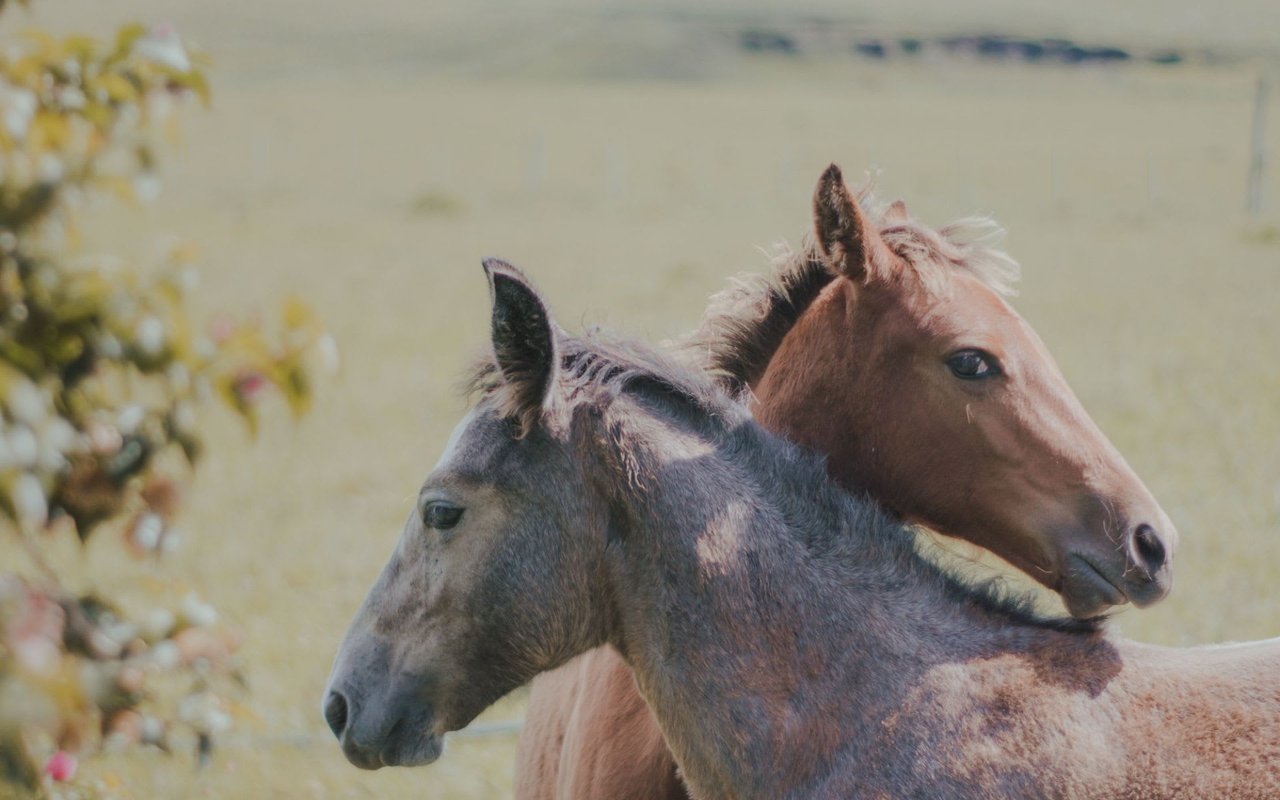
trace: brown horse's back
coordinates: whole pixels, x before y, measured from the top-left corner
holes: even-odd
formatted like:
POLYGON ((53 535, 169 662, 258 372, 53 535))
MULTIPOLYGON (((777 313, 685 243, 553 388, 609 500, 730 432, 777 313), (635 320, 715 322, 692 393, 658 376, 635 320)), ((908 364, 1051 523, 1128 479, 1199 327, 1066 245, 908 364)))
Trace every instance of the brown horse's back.
POLYGON ((688 795, 677 773, 676 765, 651 712, 635 686, 633 674, 614 649, 602 647, 584 653, 554 671, 545 673, 534 679, 525 731, 520 740, 517 774, 521 776, 515 795, 518 800, 579 800, 583 798, 608 798, 612 800, 687 800, 688 795))

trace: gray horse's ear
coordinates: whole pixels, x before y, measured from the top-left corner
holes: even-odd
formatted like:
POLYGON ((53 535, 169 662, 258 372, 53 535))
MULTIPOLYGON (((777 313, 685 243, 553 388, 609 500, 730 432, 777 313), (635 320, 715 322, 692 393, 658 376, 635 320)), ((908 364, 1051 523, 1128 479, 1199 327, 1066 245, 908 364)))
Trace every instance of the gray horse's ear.
POLYGON ((525 428, 539 417, 545 405, 558 368, 558 360, 555 328, 544 301, 519 269, 499 259, 487 258, 482 261, 490 286, 492 303, 491 336, 495 358, 509 392, 506 413, 521 420, 525 428))
POLYGON ((856 281, 863 281, 870 277, 886 278, 893 265, 893 256, 874 226, 870 224, 845 184, 840 168, 832 163, 820 178, 814 196, 815 232, 818 244, 830 267, 838 273, 856 281))

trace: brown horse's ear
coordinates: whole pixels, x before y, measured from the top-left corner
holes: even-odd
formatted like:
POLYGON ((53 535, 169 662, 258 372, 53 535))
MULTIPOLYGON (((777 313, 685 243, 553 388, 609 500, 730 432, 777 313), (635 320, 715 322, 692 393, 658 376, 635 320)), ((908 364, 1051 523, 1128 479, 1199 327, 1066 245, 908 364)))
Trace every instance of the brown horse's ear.
POLYGON ((819 179, 814 198, 815 229, 818 245, 829 264, 836 272, 856 281, 862 281, 870 277, 885 277, 892 266, 892 255, 874 226, 870 225, 845 183, 838 165, 831 164, 819 179))
POLYGON ((558 364, 555 329, 544 301, 519 269, 499 259, 485 258, 482 263, 490 286, 492 303, 491 336, 495 358, 509 392, 506 413, 521 420, 525 428, 540 416, 555 378, 558 364))
POLYGON ((885 212, 883 218, 886 223, 897 225, 904 224, 910 221, 910 216, 905 203, 901 200, 894 200, 885 212))

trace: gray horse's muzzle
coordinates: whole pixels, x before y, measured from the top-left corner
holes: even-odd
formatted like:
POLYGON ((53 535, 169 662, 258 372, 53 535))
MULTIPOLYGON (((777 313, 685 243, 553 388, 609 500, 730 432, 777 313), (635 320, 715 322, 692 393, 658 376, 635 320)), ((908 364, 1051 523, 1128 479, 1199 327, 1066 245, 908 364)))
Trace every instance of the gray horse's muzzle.
POLYGON ((325 693, 322 710, 327 724, 338 740, 348 760, 361 769, 378 769, 384 766, 413 766, 431 763, 439 758, 442 750, 442 737, 434 731, 434 715, 423 697, 428 682, 406 674, 389 674, 387 648, 377 640, 366 636, 363 641, 344 641, 325 693))

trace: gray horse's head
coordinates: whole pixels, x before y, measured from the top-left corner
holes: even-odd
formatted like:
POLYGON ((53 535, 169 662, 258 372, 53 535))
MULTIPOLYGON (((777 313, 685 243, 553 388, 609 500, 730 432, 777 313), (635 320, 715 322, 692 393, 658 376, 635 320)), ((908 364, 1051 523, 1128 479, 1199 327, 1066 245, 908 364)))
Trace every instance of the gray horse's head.
POLYGON ((443 734, 463 727, 490 704, 539 673, 604 640, 609 622, 601 579, 605 540, 567 533, 606 530, 609 510, 592 490, 593 472, 576 427, 558 405, 559 335, 540 297, 515 267, 490 259, 484 263, 492 291, 492 360, 482 369, 485 397, 457 427, 442 457, 424 484, 394 552, 353 621, 337 655, 323 703, 325 716, 349 760, 362 768, 430 763, 440 756, 443 734))

